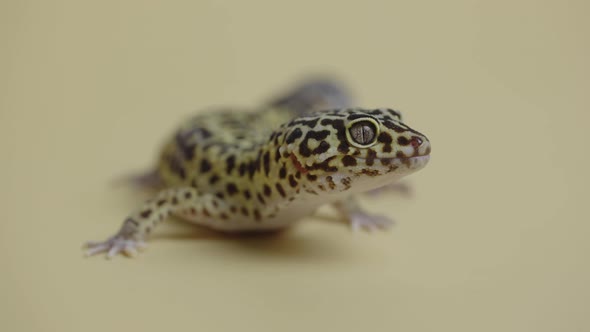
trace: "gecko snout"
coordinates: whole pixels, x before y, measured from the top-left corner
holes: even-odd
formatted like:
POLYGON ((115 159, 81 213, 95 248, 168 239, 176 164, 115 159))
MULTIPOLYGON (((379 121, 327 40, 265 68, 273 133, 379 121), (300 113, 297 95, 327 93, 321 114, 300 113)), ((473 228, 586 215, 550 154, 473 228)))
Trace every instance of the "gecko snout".
POLYGON ((431 146, 429 141, 426 137, 412 136, 410 140, 410 145, 413 147, 417 154, 423 156, 430 155, 431 150, 431 146))
POLYGON ((429 140, 424 136, 412 135, 408 138, 402 137, 397 142, 406 147, 404 150, 404 154, 407 156, 422 156, 429 155, 431 149, 429 140))

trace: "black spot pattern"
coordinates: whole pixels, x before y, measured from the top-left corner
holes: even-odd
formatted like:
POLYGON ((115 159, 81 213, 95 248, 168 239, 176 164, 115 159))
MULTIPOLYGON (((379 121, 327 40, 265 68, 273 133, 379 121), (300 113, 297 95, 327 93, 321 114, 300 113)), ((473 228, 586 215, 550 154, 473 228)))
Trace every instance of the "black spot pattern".
POLYGON ((247 170, 247 164, 245 163, 240 163, 239 168, 239 174, 241 177, 245 175, 247 170))
MULTIPOLYGON (((302 156, 307 157, 308 157, 314 152, 309 148, 308 143, 309 139, 314 139, 318 141, 324 140, 325 139, 330 135, 330 131, 328 130, 322 130, 320 131, 309 131, 306 135, 302 142, 300 143, 299 148, 299 152, 302 156)), ((328 145, 327 149, 328 147, 329 149, 329 143, 328 145)))
POLYGON ((346 155, 342 157, 342 164, 347 167, 354 166, 358 165, 357 164, 356 158, 353 157, 348 155, 346 155))
POLYGON ((268 197, 270 197, 272 193, 271 187, 266 184, 265 184, 263 188, 264 192, 264 195, 268 197))
POLYGON ((251 194, 249 190, 247 189, 243 191, 243 195, 246 200, 249 200, 251 198, 251 194))
POLYGON ((268 176, 270 171, 270 153, 267 151, 266 151, 263 156, 263 165, 265 174, 268 176))
POLYGON ((226 160, 226 170, 227 174, 230 174, 233 170, 235 166, 235 162, 236 158, 235 155, 230 155, 226 160))
POLYGON ((168 157, 168 165, 171 172, 177 175, 182 179, 186 179, 186 172, 183 166, 183 164, 179 157, 175 155, 172 155, 168 157))
POLYGON ((289 176, 289 182, 290 186, 294 188, 295 187, 296 187, 298 183, 295 179, 295 178, 291 173, 289 176))
POLYGON ((287 138, 285 142, 288 144, 289 144, 293 143, 296 139, 301 138, 303 134, 300 128, 297 128, 291 132, 287 138))
POLYGON ((372 149, 367 149, 367 152, 366 161, 365 161, 367 166, 372 166, 377 155, 376 151, 372 149))
POLYGON ((193 159, 195 155, 195 144, 193 143, 189 143, 188 140, 190 137, 189 135, 188 139, 183 133, 178 133, 175 138, 176 140, 176 144, 178 148, 181 152, 182 153, 185 160, 189 161, 193 159))
POLYGON ((202 173, 206 173, 211 170, 212 165, 211 164, 207 159, 203 159, 201 162, 200 168, 200 172, 202 173))
POLYGON ((286 177, 287 173, 286 165, 283 164, 280 170, 279 171, 279 176, 282 180, 283 179, 286 177))
POLYGON ((382 151, 385 153, 388 153, 392 151, 392 146, 391 144, 393 140, 390 134, 386 132, 381 132, 378 137, 378 141, 381 143, 383 143, 383 147, 382 151))
POLYGON ((277 182, 275 186, 277 190, 282 197, 286 197, 286 194, 284 189, 281 184, 277 182))
POLYGON ((331 119, 323 119, 320 123, 324 126, 332 126, 336 130, 336 134, 339 144, 337 150, 342 153, 348 153, 349 149, 349 146, 346 139, 346 130, 344 121, 340 119, 331 119))
POLYGON ((232 183, 228 183, 226 187, 227 192, 229 196, 232 196, 238 193, 238 189, 236 185, 237 184, 232 183))
POLYGON ((216 174, 212 175, 209 179, 209 184, 214 185, 216 183, 220 180, 220 177, 216 174))

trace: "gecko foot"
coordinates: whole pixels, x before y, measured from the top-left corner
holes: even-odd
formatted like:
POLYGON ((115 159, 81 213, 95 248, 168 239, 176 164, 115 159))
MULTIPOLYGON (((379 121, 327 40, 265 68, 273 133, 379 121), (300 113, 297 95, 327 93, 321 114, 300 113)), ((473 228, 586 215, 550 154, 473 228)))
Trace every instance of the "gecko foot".
POLYGON ((85 246, 88 249, 85 253, 86 256, 92 256, 103 252, 107 252, 107 258, 111 258, 119 253, 122 253, 132 257, 136 255, 139 249, 144 249, 147 245, 146 243, 140 240, 130 239, 124 237, 120 235, 116 235, 111 237, 105 241, 99 242, 87 242, 85 246))
POLYGON ((391 219, 385 216, 379 215, 371 215, 364 212, 354 212, 349 215, 350 226, 353 232, 357 232, 362 229, 369 231, 382 230, 390 228, 394 223, 391 219))

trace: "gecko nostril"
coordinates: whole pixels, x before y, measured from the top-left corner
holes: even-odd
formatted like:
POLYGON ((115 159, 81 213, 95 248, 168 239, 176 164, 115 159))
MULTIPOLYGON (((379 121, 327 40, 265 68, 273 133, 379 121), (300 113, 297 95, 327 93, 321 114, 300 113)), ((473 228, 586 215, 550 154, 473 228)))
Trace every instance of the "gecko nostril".
POLYGON ((410 141, 410 144, 415 148, 417 148, 421 146, 423 142, 424 141, 420 138, 416 136, 413 136, 410 141))

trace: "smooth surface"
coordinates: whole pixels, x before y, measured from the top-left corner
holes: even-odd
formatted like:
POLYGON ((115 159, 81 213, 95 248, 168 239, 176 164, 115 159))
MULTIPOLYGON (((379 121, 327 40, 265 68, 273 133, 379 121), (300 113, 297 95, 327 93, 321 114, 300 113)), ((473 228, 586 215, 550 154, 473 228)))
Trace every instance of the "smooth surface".
POLYGON ((330 2, 132 1, 1 1, 0 6, 0 146, 2 153, 0 168, 0 331, 577 331, 590 331, 590 215, 589 211, 590 29, 588 1, 452 1, 422 2, 330 2), (392 106, 404 111, 408 124, 427 134, 434 145, 431 165, 408 180, 416 190, 413 200, 392 194, 364 201, 371 210, 395 217, 399 224, 389 233, 351 235, 347 228, 331 219, 333 210, 322 211, 327 218, 310 218, 281 236, 243 239, 217 239, 183 223, 171 222, 158 229, 147 251, 136 259, 82 258, 81 242, 102 239, 117 230, 125 215, 146 197, 127 187, 112 185, 118 177, 150 166, 162 141, 186 114, 214 105, 255 105, 288 87, 297 78, 318 72, 334 73, 349 83, 362 106, 392 106))

